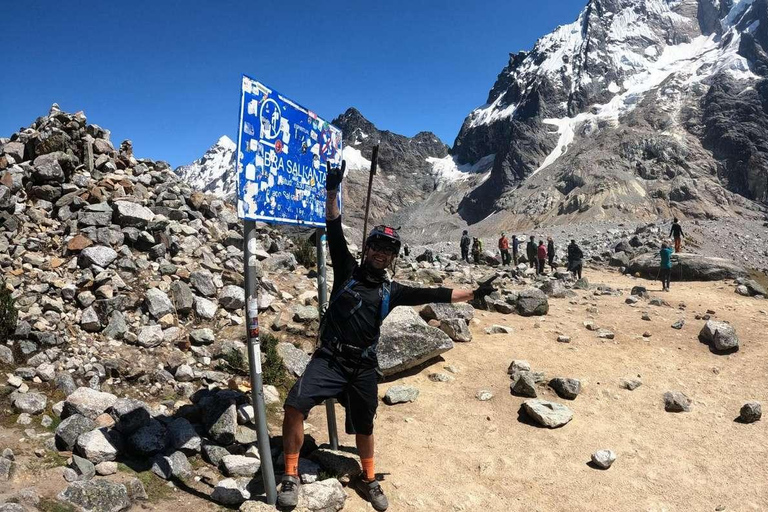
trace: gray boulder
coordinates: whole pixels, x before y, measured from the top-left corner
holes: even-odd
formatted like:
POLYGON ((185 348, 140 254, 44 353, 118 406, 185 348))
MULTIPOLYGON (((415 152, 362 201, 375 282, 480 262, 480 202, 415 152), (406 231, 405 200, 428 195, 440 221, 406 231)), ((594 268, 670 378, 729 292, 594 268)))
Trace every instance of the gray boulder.
POLYGON ((443 320, 459 318, 468 323, 474 318, 474 309, 469 303, 429 303, 422 308, 419 315, 426 321, 434 319, 439 320, 443 320))
POLYGON ((324 480, 300 486, 299 499, 297 509, 318 512, 336 512, 343 509, 347 496, 340 481, 334 478, 324 480))
POLYGON ((141 229, 145 228, 153 219, 155 215, 150 209, 133 202, 123 201, 117 201, 113 204, 114 222, 122 227, 135 227, 141 229))
POLYGON ((562 281, 558 279, 559 280, 551 280, 544 283, 541 287, 541 291, 545 293, 548 297, 555 298, 564 298, 571 294, 572 294, 565 286, 562 281))
POLYGON ((80 327, 87 332, 97 332, 102 329, 102 325, 101 320, 99 316, 95 310, 93 306, 88 306, 82 313, 80 321, 80 327))
POLYGON ((141 401, 129 398, 119 398, 108 411, 115 422, 114 428, 125 435, 129 435, 133 433, 137 430, 149 424, 151 417, 148 405, 141 401))
POLYGON ((247 489, 247 479, 241 479, 227 478, 217 483, 211 495, 212 500, 223 505, 236 506, 240 505, 251 497, 250 493, 247 489))
POLYGON ((55 442, 58 449, 65 451, 71 451, 73 450, 80 435, 93 430, 96 426, 92 420, 80 414, 75 414, 63 420, 57 427, 55 433, 55 442))
POLYGON ((231 311, 240 310, 244 308, 245 302, 245 292, 242 287, 234 285, 227 285, 222 288, 219 293, 219 304, 224 308, 231 311))
POLYGON ((389 405, 394 405, 394 404, 411 402, 415 401, 419 394, 419 389, 412 386, 407 386, 399 385, 390 387, 383 398, 384 402, 389 405))
POLYGON ((145 293, 145 304, 149 313, 156 319, 158 319, 170 313, 171 314, 175 312, 175 310, 172 302, 166 293, 156 288, 150 288, 145 293))
MULTIPOLYGON (((748 277, 748 272, 743 268, 732 261, 727 259, 703 256, 698 254, 682 253, 676 253, 673 271, 673 279, 684 281, 713 281, 742 278, 748 277)), ((632 274, 639 273, 643 278, 654 279, 658 276, 660 260, 657 253, 653 252, 638 256, 630 261, 626 271, 632 274)))
POLYGON ((209 435, 212 440, 223 445, 228 445, 234 442, 237 431, 237 413, 236 404, 225 401, 217 401, 207 405, 204 414, 204 424, 209 435))
POLYGON ((88 387, 80 387, 66 398, 62 414, 62 418, 66 418, 74 414, 79 414, 87 418, 94 419, 101 414, 114 405, 117 400, 116 396, 112 394, 95 390, 88 387))
POLYGON ((386 376, 393 375, 418 365, 433 358, 453 348, 453 342, 448 335, 439 329, 430 326, 424 322, 412 308, 400 307, 393 310, 384 321, 381 328, 381 335, 378 347, 378 357, 380 369, 386 376))
POLYGON ((518 313, 522 316, 539 316, 548 314, 549 306, 546 294, 540 290, 535 288, 528 288, 520 292, 517 299, 516 305, 518 313))
POLYGON ((287 342, 280 342, 277 346, 277 351, 282 360, 285 367, 293 376, 300 377, 303 373, 310 360, 310 356, 306 354, 303 350, 299 349, 292 344, 287 342))
POLYGON ((510 385, 511 393, 519 396, 533 398, 537 398, 536 382, 530 372, 524 372, 519 373, 510 385))
POLYGON ((550 428, 558 428, 568 423, 573 418, 573 412, 567 407, 561 404, 537 399, 524 401, 523 406, 526 413, 537 423, 542 426, 550 428))
POLYGON ((468 342, 472 340, 472 335, 465 320, 461 318, 450 318, 448 319, 441 319, 439 329, 446 333, 454 342, 468 342))
POLYGON ((581 393, 581 384, 579 380, 570 378, 556 378, 549 381, 549 386, 562 398, 573 400, 581 393))
POLYGON ((195 313, 200 317, 204 319, 213 319, 215 316, 218 309, 217 303, 211 300, 201 297, 196 296, 194 299, 194 303, 195 313))
POLYGON ((167 425, 171 446, 177 450, 181 450, 185 452, 200 452, 202 443, 202 439, 197 433, 192 424, 185 418, 177 418, 167 425))
POLYGON ((232 455, 231 454, 223 457, 218 465, 225 475, 232 477, 254 477, 260 468, 261 462, 259 458, 252 457, 241 455, 232 455))
POLYGON ((31 392, 27 393, 23 393, 17 394, 13 401, 13 407, 17 412, 30 414, 31 415, 36 415, 44 412, 47 404, 47 397, 41 393, 31 392))
POLYGON ((132 434, 128 440, 129 447, 139 455, 146 456, 154 455, 155 453, 162 452, 166 447, 168 443, 168 437, 167 430, 164 425, 155 419, 151 419, 148 424, 142 427, 132 434))
POLYGON ((103 268, 107 268, 110 264, 116 260, 118 256, 117 252, 109 247, 101 246, 98 245, 85 248, 80 253, 78 261, 81 267, 84 268, 93 265, 103 268))
POLYGON ((216 286, 214 282, 214 276, 210 271, 203 269, 191 273, 190 278, 190 285, 205 297, 214 297, 216 294, 216 286))
POLYGON ((100 512, 117 512, 131 508, 131 502, 125 485, 102 479, 80 482, 75 482, 71 484, 58 495, 58 499, 81 508, 85 511, 100 512))
POLYGON ((193 344, 202 345, 207 345, 211 344, 215 342, 215 336, 212 329, 208 328, 204 328, 202 329, 195 329, 191 331, 189 336, 190 340, 193 344))
POLYGON ((177 479, 183 480, 192 476, 193 470, 185 454, 180 451, 176 451, 167 456, 159 454, 153 457, 152 462, 151 471, 161 478, 166 480, 177 479))
POLYGON ((63 182, 65 178, 64 171, 59 163, 56 152, 39 156, 33 161, 33 168, 32 177, 35 183, 39 184, 55 182, 63 182))
POLYGON ((768 297, 768 292, 765 287, 760 284, 756 281, 752 279, 748 279, 744 281, 744 286, 748 289, 749 295, 753 296, 760 295, 764 297, 768 297))
POLYGON ((182 314, 186 314, 190 312, 194 305, 194 295, 189 285, 182 281, 175 281, 171 284, 170 291, 172 300, 175 305, 176 311, 182 314))
POLYGON ((149 325, 142 328, 137 337, 137 341, 140 346, 147 348, 155 347, 164 342, 163 328, 159 325, 149 325))
POLYGON ((309 323, 313 321, 319 320, 319 312, 315 306, 309 306, 299 305, 294 308, 293 316, 293 320, 300 323, 309 323))
POLYGON ((602 469, 609 469, 613 463, 616 459, 616 454, 611 450, 605 449, 600 450, 592 454, 591 459, 592 463, 598 467, 602 469))
POLYGON ((710 344, 711 348, 714 352, 732 352, 739 350, 739 340, 734 328, 729 324, 725 322, 712 320, 708 320, 700 332, 699 337, 701 341, 710 344))
POLYGON ((77 453, 84 457, 94 464, 98 464, 102 462, 116 460, 122 448, 122 439, 118 432, 109 430, 105 428, 100 428, 82 434, 78 437, 75 449, 77 453))

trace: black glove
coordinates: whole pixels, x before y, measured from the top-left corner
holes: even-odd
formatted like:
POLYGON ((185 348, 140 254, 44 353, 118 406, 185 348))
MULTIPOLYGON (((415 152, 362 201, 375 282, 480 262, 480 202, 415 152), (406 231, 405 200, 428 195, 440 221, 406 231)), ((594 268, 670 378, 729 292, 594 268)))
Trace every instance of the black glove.
POLYGON ((484 301, 485 297, 492 293, 497 289, 490 284, 499 276, 494 276, 485 281, 480 282, 478 288, 474 290, 473 294, 474 296, 474 300, 481 303, 484 301))
POLYGON ((326 182, 326 191, 332 191, 337 190, 342 180, 343 180, 346 164, 345 160, 343 160, 340 168, 336 167, 332 167, 330 161, 326 162, 327 171, 326 182))

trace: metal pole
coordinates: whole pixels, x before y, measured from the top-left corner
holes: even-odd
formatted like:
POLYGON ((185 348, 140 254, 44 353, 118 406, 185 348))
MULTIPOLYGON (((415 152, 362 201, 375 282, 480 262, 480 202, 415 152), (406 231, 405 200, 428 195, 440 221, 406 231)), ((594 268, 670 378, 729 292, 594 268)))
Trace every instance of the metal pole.
POLYGON ((361 266, 364 260, 366 248, 367 228, 369 213, 373 178, 376 173, 379 147, 378 144, 373 147, 371 160, 371 164, 367 194, 363 232, 363 242, 361 247, 362 251, 361 260, 361 266))
POLYGON ((264 398, 259 335, 257 290, 258 286, 255 269, 257 260, 254 253, 256 248, 256 234, 255 221, 245 220, 244 225, 245 242, 244 247, 246 306, 246 318, 249 365, 253 407, 255 412, 256 418, 258 446, 261 462, 262 477, 265 488, 268 504, 275 505, 277 498, 277 491, 271 453, 264 398))
MULTIPOLYGON (((327 307, 327 286, 326 269, 325 246, 326 237, 325 232, 325 228, 316 228, 316 244, 317 266, 318 270, 317 274, 318 292, 318 307, 321 318, 325 314, 327 307)), ((335 412, 335 399, 329 399, 325 401, 328 430, 330 444, 332 450, 338 450, 339 445, 338 440, 338 433, 335 412)))

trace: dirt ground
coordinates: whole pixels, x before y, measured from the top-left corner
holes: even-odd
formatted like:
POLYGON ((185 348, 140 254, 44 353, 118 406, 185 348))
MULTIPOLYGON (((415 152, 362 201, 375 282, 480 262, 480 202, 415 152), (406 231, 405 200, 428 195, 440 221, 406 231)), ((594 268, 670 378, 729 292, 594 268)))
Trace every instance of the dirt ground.
MULTIPOLYGON (((470 343, 459 343, 439 361, 414 374, 380 385, 380 397, 391 385, 406 384, 420 388, 419 398, 411 404, 380 405, 376 425, 376 464, 393 511, 689 511, 739 511, 768 510, 768 418, 748 426, 734 421, 745 401, 759 400, 768 408, 768 313, 768 301, 735 295, 732 283, 672 283, 672 293, 661 293, 659 284, 606 272, 588 272, 591 283, 603 283, 625 291, 622 296, 594 296, 591 291, 579 291, 576 298, 550 299, 550 313, 545 317, 530 318, 479 311, 471 327, 474 338, 470 343), (583 391, 574 401, 559 399, 551 389, 540 385, 538 397, 564 403, 574 411, 574 419, 562 428, 552 430, 535 427, 518 414, 524 399, 510 394, 507 368, 513 359, 524 359, 549 378, 568 377, 581 379, 583 391), (713 318, 733 323, 741 341, 741 350, 731 355, 715 355, 696 338, 705 321, 693 318, 714 309, 713 318), (663 392, 681 390, 694 401, 690 413, 666 413, 663 406, 663 392), (648 287, 652 295, 665 299, 671 307, 649 306, 646 300, 633 307, 623 302, 636 283, 648 287), (590 455, 602 447, 614 450, 619 458, 607 472, 589 467, 590 455), (615 340, 602 340, 582 325, 587 318, 616 333, 615 340), (457 371, 452 382, 431 382, 427 376, 450 365, 457 371), (485 328, 493 324, 512 326, 515 334, 485 335, 485 328), (621 379, 639 376, 644 384, 632 392, 620 387, 621 379), (491 390, 493 399, 483 402, 474 397, 479 390, 491 390), (681 331, 670 328, 681 317, 686 323, 681 331), (571 343, 556 342, 559 333, 571 336, 571 343), (648 311, 651 321, 640 319, 648 311)), ((202 510, 221 509, 200 496, 176 489, 144 509, 176 511, 180 506, 202 510)), ((51 497, 66 485, 58 468, 25 472, 12 488, 34 485, 51 497)), ((35 443, 19 441, 19 431, 0 428, 0 447, 12 446, 33 468, 35 443)), ((325 409, 318 406, 310 416, 307 428, 319 444, 327 442, 325 409)), ((353 490, 344 511, 373 510, 353 490)), ((341 445, 352 447, 354 439, 340 432, 341 445)), ((339 408, 336 417, 343 428, 343 410, 339 408)))
MULTIPOLYGON (((625 291, 623 296, 598 296, 582 291, 572 299, 551 299, 549 316, 534 318, 479 312, 472 327, 473 342, 458 344, 439 361, 417 374, 380 385, 380 397, 393 384, 418 386, 421 394, 414 403, 379 407, 376 430, 377 465, 393 510, 478 511, 731 511, 768 510, 768 418, 750 425, 734 422, 743 403, 756 399, 768 407, 768 314, 768 301, 735 295, 732 283, 673 283, 671 293, 661 293, 659 284, 610 273, 602 272, 587 275, 592 283, 601 282, 625 291), (539 397, 566 404, 575 413, 572 421, 560 429, 541 429, 517 418, 523 399, 510 394, 507 367, 514 358, 528 360, 533 370, 546 372, 547 378, 568 377, 581 379, 583 391, 574 401, 560 399, 549 387, 539 387, 539 397), (705 322, 694 317, 714 309, 713 318, 732 322, 741 340, 741 350, 731 355, 715 355, 697 337, 705 322), (681 390, 693 400, 691 413, 665 413, 662 395, 669 390, 681 390), (652 295, 664 298, 672 307, 649 306, 646 301, 632 307, 623 302, 635 284, 647 286, 652 295), (617 460, 607 472, 589 467, 591 453, 604 447, 617 452, 617 460), (582 325, 589 318, 617 333, 615 340, 602 340, 582 325), (459 369, 454 382, 432 382, 426 376, 451 364, 459 369), (514 327, 514 335, 485 335, 484 328, 495 323, 514 327), (620 387, 622 378, 639 376, 644 384, 632 392, 620 387), (479 390, 490 390, 495 397, 484 403, 474 397, 479 390), (680 317, 686 321, 681 331, 670 328, 680 317), (556 342, 558 334, 570 335, 571 343, 556 342), (587 307, 598 307, 599 313, 587 313, 587 307), (640 319, 648 311, 651 321, 640 319)), ((317 408, 310 417, 319 441, 326 442, 324 408, 317 408)), ((373 510, 353 492, 344 511, 373 510)), ((354 439, 341 435, 341 443, 352 447, 354 439)))

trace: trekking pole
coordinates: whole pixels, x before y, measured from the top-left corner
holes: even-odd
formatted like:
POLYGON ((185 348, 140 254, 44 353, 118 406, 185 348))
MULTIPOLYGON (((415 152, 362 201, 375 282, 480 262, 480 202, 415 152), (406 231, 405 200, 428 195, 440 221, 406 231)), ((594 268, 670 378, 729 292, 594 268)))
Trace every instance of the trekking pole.
POLYGON ((361 260, 361 267, 363 263, 366 247, 367 229, 372 189, 373 178, 377 169, 377 165, 379 145, 378 144, 373 147, 371 162, 371 166, 368 185, 366 204, 364 221, 363 238, 361 260))

